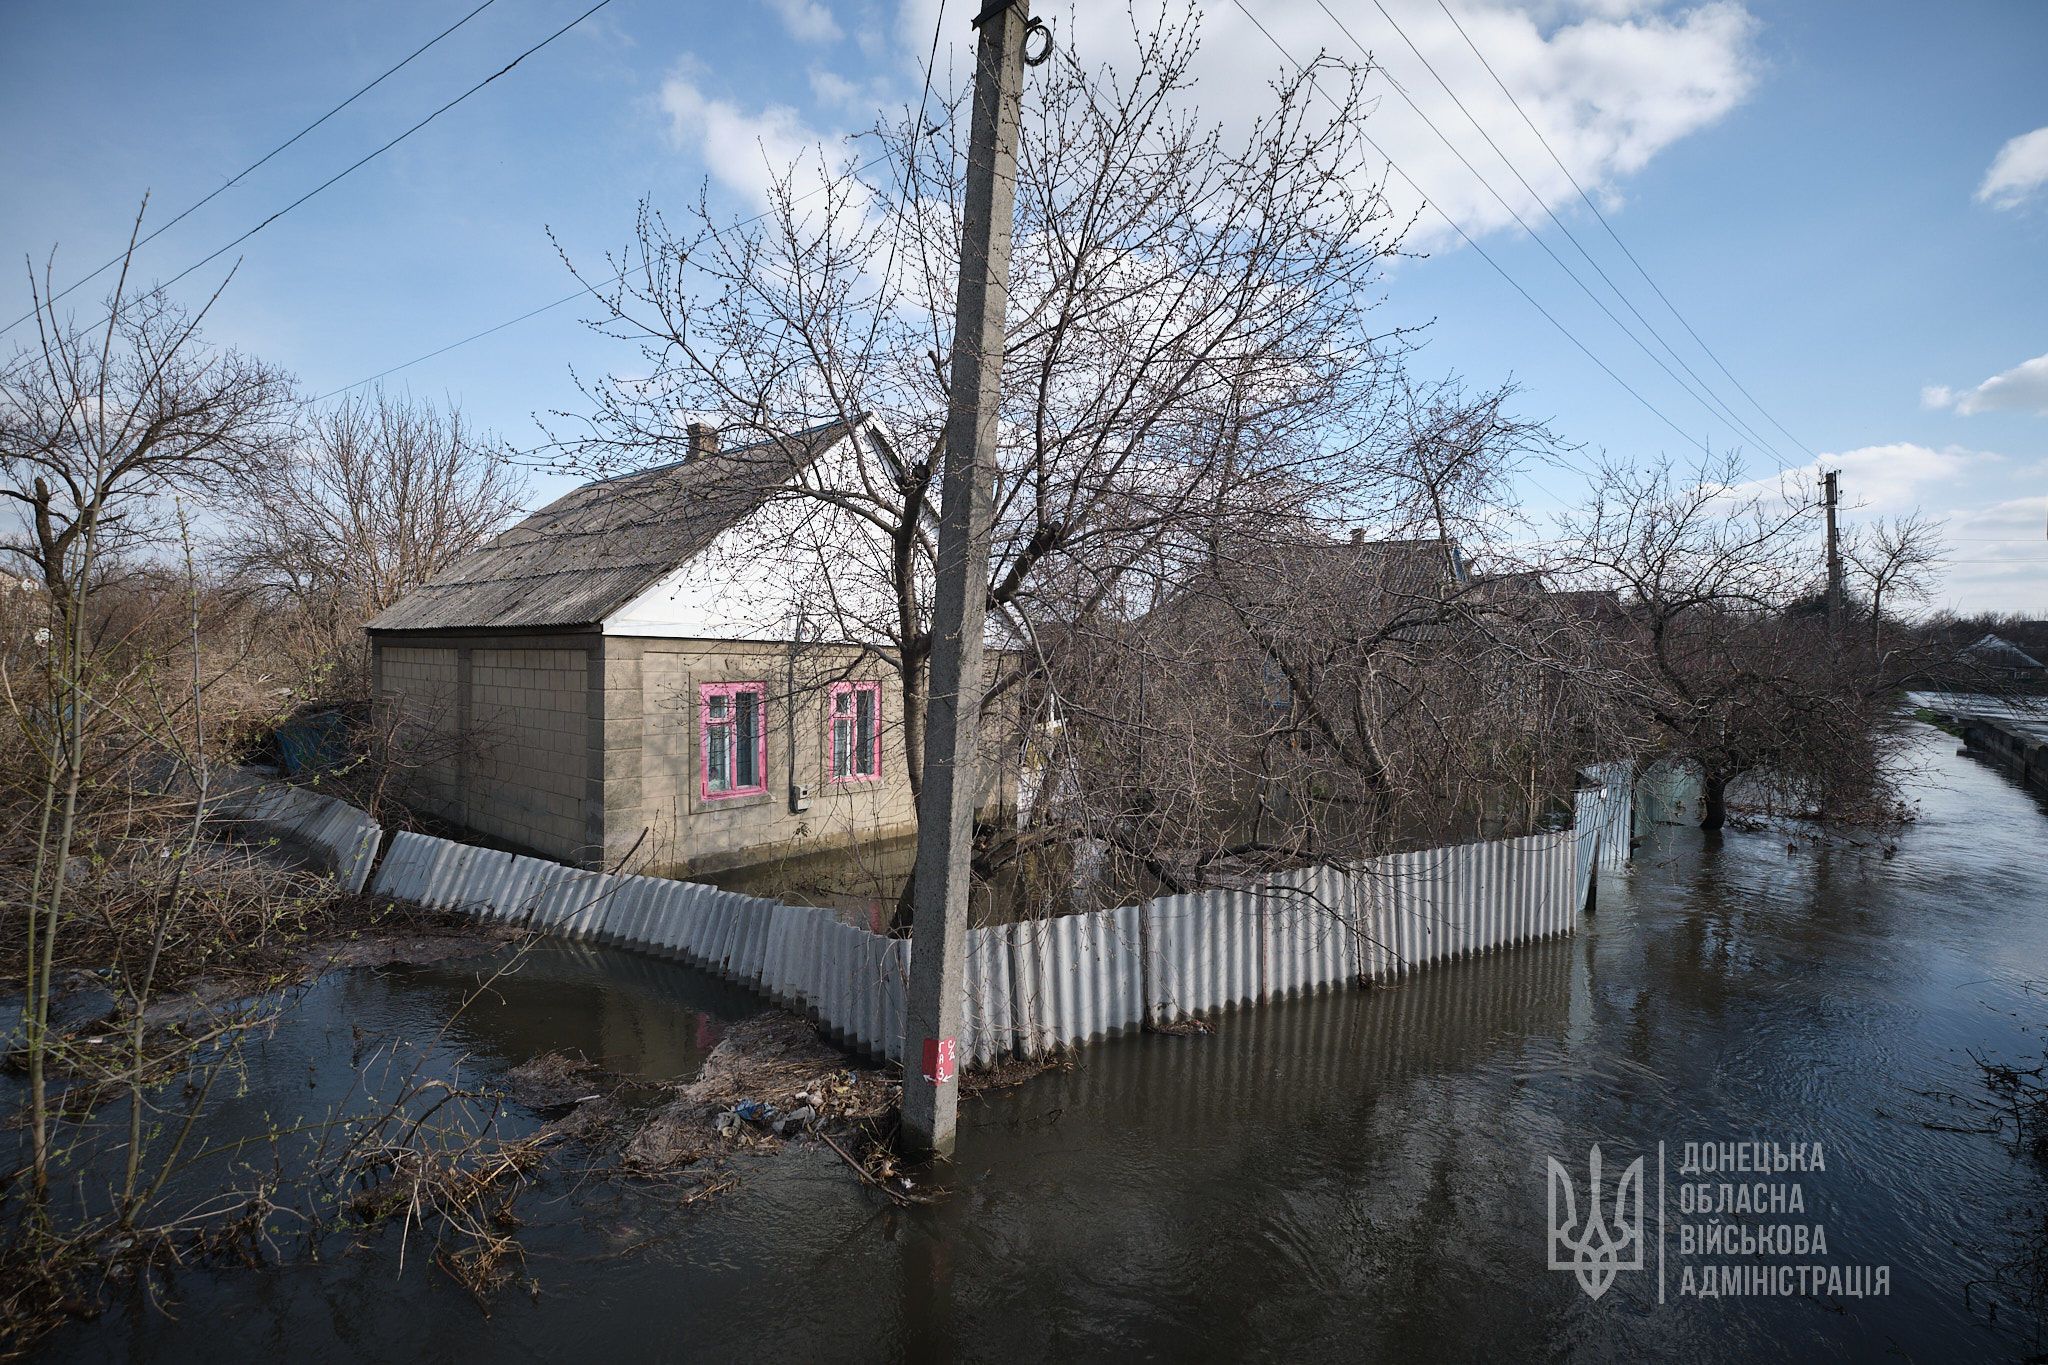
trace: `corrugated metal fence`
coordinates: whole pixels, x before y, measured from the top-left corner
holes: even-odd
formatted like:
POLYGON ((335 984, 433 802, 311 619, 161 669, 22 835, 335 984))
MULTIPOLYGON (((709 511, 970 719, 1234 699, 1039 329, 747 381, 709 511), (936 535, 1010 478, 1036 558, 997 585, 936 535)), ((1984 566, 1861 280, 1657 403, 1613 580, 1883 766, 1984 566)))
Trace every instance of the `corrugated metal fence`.
POLYGON ((321 871, 332 873, 346 890, 362 892, 374 865, 382 837, 382 829, 370 815, 347 802, 284 783, 245 781, 205 802, 209 817, 260 830, 299 847, 321 871))
MULTIPOLYGON (((1569 933, 1583 903, 1580 834, 1567 831, 1390 856, 1349 869, 1323 868, 1110 910, 973 930, 967 946, 962 1055, 977 1066, 1008 1057, 1028 1058, 1142 1027, 1303 993, 1404 977, 1434 962, 1569 933)), ((840 922, 829 910, 771 902, 692 883, 590 872, 410 833, 396 834, 374 887, 377 894, 670 957, 727 978, 814 1019, 833 1040, 872 1057, 901 1061, 911 944, 840 922)))
MULTIPOLYGON (((1599 864, 1626 860, 1632 800, 1627 764, 1588 771, 1592 785, 1577 794, 1572 829, 1379 857, 1350 867, 1318 867, 1110 910, 973 930, 967 943, 961 1049, 973 1065, 1040 1055, 1142 1027, 1300 994, 1402 978, 1436 962, 1572 933, 1599 864)), ((687 962, 814 1018, 831 1039, 871 1057, 902 1061, 911 944, 842 923, 828 910, 782 904, 698 884, 634 875, 612 875, 408 832, 393 835, 374 881, 374 894, 687 962)), ((337 865, 358 888, 377 847, 377 827, 334 817, 335 801, 287 786, 236 794, 232 818, 291 827, 297 836, 336 850, 337 865)))

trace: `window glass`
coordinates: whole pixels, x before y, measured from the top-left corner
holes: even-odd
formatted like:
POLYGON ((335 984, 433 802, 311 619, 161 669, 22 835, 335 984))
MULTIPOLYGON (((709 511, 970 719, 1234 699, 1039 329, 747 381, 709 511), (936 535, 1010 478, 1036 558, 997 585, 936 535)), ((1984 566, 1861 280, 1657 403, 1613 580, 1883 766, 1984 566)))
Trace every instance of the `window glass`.
POLYGON ((765 683, 720 683, 701 686, 701 715, 702 793, 707 797, 753 794, 765 790, 765 733, 764 729, 765 683))

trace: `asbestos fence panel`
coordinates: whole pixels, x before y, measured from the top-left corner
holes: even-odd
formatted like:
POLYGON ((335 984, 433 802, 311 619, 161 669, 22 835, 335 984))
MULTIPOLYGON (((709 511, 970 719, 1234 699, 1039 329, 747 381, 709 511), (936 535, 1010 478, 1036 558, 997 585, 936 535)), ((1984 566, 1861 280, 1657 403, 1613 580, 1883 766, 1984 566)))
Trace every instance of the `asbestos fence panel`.
POLYGON ((1591 766, 1583 770, 1583 776, 1598 785, 1580 791, 1577 825, 1582 831, 1588 823, 1597 826, 1601 866, 1623 867, 1629 859, 1634 830, 1635 804, 1635 782, 1632 765, 1625 762, 1611 762, 1591 766))
POLYGON ((1052 1045, 1049 1017, 1048 982, 1050 948, 1040 931, 1041 923, 1004 925, 1012 978, 1013 1046, 1017 1056, 1028 1058, 1043 1056, 1052 1045))
POLYGON ((705 941, 705 967, 721 975, 729 977, 741 928, 740 898, 711 888, 707 897, 709 926, 705 941))
POLYGON ((860 973, 859 968, 859 931, 835 920, 828 928, 828 979, 827 996, 830 1006, 827 1024, 829 1034, 834 1040, 844 1044, 853 1042, 859 1002, 860 973))
POLYGON ((415 900, 422 878, 426 849, 432 841, 426 836, 407 831, 395 833, 373 882, 373 893, 399 900, 415 900))
POLYGON ((816 1001, 818 1026, 827 1036, 836 1040, 843 1037, 847 990, 843 927, 835 922, 823 924, 819 940, 819 961, 820 993, 816 1001))
POLYGON ((912 943, 907 939, 891 939, 889 943, 888 974, 884 983, 887 1026, 885 1036, 884 1061, 902 1064, 907 1053, 907 996, 912 943))
POLYGON ((1152 947, 1153 1017, 1162 1021, 1221 1010, 1259 999, 1263 956, 1263 919, 1254 892, 1242 889, 1225 889, 1156 899, 1146 905, 1146 935, 1152 947))
POLYGON ((449 892, 448 904, 487 921, 509 918, 516 907, 508 908, 506 903, 514 893, 515 882, 521 870, 516 855, 494 850, 477 850, 478 854, 461 871, 459 879, 449 892))
POLYGON ((975 1066, 986 1066, 999 1057, 1012 1053, 1012 979, 1009 945, 1005 926, 970 930, 965 945, 961 1044, 963 1055, 975 1066))
POLYGON ((1342 984, 1354 974, 1355 950, 1350 922, 1350 892, 1345 875, 1335 869, 1315 868, 1274 877, 1265 884, 1262 906, 1264 912, 1266 965, 1263 982, 1265 998, 1284 998, 1342 984))
POLYGON ((723 942, 729 938, 730 924, 722 896, 715 888, 693 883, 686 884, 689 903, 693 908, 685 955, 687 960, 708 971, 723 974, 723 942))
POLYGON ((1577 905, 1583 907, 1589 898, 1599 863, 1601 836, 1601 795, 1598 788, 1576 792, 1574 803, 1574 867, 1577 905))
POLYGON ((637 874, 618 878, 610 913, 605 916, 597 933, 599 941, 651 953, 656 949, 652 928, 652 916, 664 882, 659 879, 637 874))
POLYGON ((704 887, 696 884, 668 881, 656 895, 648 933, 658 951, 674 959, 701 965, 703 958, 700 944, 708 923, 704 887))
POLYGON ((573 929, 590 907, 608 888, 611 878, 606 874, 593 871, 570 869, 566 874, 551 878, 537 896, 531 923, 536 930, 566 937, 572 936, 573 929))
POLYGON ((807 1013, 814 1019, 821 1018, 823 996, 825 991, 824 944, 833 916, 822 910, 814 910, 804 918, 798 941, 797 985, 807 1013))
POLYGON ((1189 897, 1170 896, 1152 899, 1141 907, 1145 920, 1149 955, 1148 974, 1151 985, 1151 999, 1146 1003, 1152 1020, 1159 1023, 1172 1022, 1189 1012, 1189 927, 1184 923, 1189 897))
POLYGON ((791 1003, 786 966, 789 953, 789 939, 800 912, 800 907, 773 905, 768 913, 759 985, 762 993, 773 1002, 786 1007, 791 1003))
POLYGON ((759 985, 763 979, 769 937, 774 915, 780 908, 779 903, 761 898, 748 898, 748 931, 745 938, 738 978, 750 985, 759 985))
POLYGON ((1098 1016, 1102 1036, 1110 1036, 1142 1028, 1146 1011, 1141 907, 1132 904, 1095 916, 1096 950, 1102 987, 1098 1016))
POLYGON ((366 812, 342 800, 287 783, 256 780, 209 799, 204 803, 207 816, 253 827, 306 853, 315 870, 331 875, 348 892, 360 893, 370 878, 383 837, 382 829, 366 812))
POLYGON ((514 860, 514 895, 500 916, 507 924, 536 926, 542 902, 558 883, 579 873, 541 857, 525 857, 519 854, 514 860))

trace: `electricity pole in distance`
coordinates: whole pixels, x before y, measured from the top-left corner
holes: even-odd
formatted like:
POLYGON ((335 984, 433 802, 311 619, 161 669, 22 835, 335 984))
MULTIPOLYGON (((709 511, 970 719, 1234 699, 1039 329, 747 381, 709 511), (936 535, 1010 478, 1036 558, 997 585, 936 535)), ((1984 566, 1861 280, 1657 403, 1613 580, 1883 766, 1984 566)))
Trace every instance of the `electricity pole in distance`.
POLYGON ((958 1039, 963 990, 971 846, 979 785, 980 708, 984 683, 983 652, 1000 384, 1014 205, 1016 153, 1029 0, 987 0, 973 25, 979 31, 947 421, 913 901, 911 971, 907 998, 902 1127, 906 1147, 914 1154, 949 1157, 954 1149, 958 1098, 958 1039))
POLYGON ((1838 486, 1838 471, 1824 471, 1822 482, 1826 530, 1826 566, 1827 570, 1826 613, 1830 626, 1839 627, 1845 608, 1845 597, 1842 562, 1840 557, 1837 522, 1838 486))

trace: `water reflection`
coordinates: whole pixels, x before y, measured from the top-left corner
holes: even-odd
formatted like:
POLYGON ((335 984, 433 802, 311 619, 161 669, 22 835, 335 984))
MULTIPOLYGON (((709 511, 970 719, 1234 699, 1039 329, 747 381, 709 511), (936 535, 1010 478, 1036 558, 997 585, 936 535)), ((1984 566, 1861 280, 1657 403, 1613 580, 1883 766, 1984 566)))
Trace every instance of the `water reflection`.
MULTIPOLYGON (((1388 990, 1339 993, 1220 1017, 1214 1037, 1123 1039, 1082 1052, 1076 1066, 968 1106, 951 1200, 907 1213, 879 1206, 817 1148, 747 1165, 739 1192, 707 1207, 673 1209, 663 1191, 560 1178, 548 1184, 526 1231, 540 1297, 503 1296, 488 1317, 433 1273, 398 1272, 391 1238, 316 1268, 185 1277, 180 1319, 121 1312, 58 1338, 53 1355, 194 1360, 273 1349, 311 1358, 731 1357, 783 1350, 829 1359, 1121 1357, 1870 1359, 2024 1356, 2037 1349, 2009 1311, 1995 1325, 1962 1288, 1997 1271, 2004 1219, 2043 1196, 2038 1173, 1991 1140, 1927 1126, 1948 1116, 1916 1092, 1969 1085, 1969 1054, 2038 1055, 2048 953, 2042 807, 1931 731, 1918 744, 1925 813, 1888 860, 1880 848, 1788 849, 1786 835, 1660 831, 1629 871, 1604 874, 1598 912, 1577 937, 1447 966, 1388 990), (1811 1219, 1827 1226, 1831 1260, 1893 1266, 1892 1297, 1857 1301, 1743 1300, 1659 1304, 1648 1276, 1626 1277, 1597 1304, 1544 1265, 1546 1159, 1583 1162, 1586 1147, 1757 1137, 1826 1143, 1828 1171, 1806 1183, 1811 1219)), ((642 992, 625 960, 559 956, 465 1026, 464 1046, 511 1059, 542 1046, 575 1046, 661 1074, 692 1055, 698 1025, 665 1021, 668 1008, 730 1018, 705 981, 642 992), (603 973, 607 1004, 569 1002, 582 970, 603 973)), ((444 1009, 463 977, 434 971, 390 975, 349 1011, 386 1019, 444 1009)))

